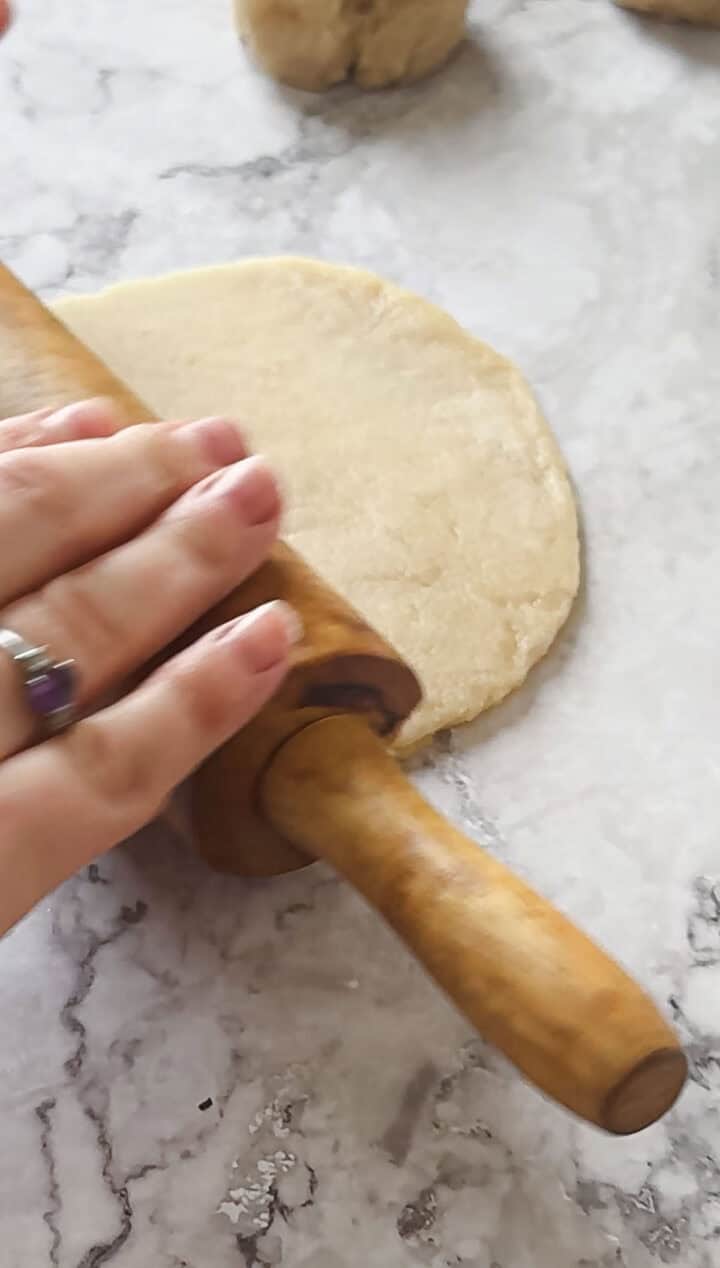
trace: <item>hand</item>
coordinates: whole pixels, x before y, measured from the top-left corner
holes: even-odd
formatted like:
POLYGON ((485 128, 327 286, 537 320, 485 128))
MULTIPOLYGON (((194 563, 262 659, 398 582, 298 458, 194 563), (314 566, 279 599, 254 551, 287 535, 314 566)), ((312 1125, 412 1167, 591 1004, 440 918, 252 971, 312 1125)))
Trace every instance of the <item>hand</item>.
POLYGON ((200 639, 130 691, 126 684, 139 669, 259 566, 277 536, 281 502, 274 478, 261 458, 248 456, 236 426, 221 418, 188 423, 153 423, 122 430, 109 404, 88 401, 56 412, 46 411, 0 423, 0 628, 14 631, 33 647, 46 646, 53 661, 74 660, 80 721, 58 736, 38 743, 26 686, 11 653, 0 650, 0 934, 68 875, 154 818, 176 786, 259 710, 283 680, 298 620, 283 603, 271 604, 200 639))

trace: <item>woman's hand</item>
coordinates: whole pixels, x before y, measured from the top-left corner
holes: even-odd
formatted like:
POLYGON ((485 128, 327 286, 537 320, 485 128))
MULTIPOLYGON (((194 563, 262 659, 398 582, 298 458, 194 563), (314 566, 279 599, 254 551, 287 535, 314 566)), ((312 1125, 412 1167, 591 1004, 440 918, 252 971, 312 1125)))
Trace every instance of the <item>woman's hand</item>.
POLYGON ((0 650, 0 933, 68 875, 154 818, 178 783, 260 710, 285 675, 296 622, 284 604, 271 604, 202 638, 125 695, 122 687, 141 667, 259 566, 277 536, 280 511, 278 487, 262 459, 248 456, 236 426, 221 418, 188 423, 154 423, 122 430, 109 404, 87 402, 55 412, 48 411, 0 422, 0 629, 13 631, 33 647, 46 647, 53 662, 73 660, 80 720, 57 737, 39 742, 29 689, 10 651, 0 650))

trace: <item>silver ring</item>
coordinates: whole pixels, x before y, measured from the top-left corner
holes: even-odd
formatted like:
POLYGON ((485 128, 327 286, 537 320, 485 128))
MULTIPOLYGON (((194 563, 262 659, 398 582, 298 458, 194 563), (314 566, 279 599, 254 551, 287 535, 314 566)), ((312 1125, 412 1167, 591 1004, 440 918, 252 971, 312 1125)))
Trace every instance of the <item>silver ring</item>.
POLYGON ((75 697, 77 678, 74 660, 57 662, 51 658, 46 647, 33 647, 16 632, 6 628, 0 628, 0 648, 6 652, 17 668, 28 708, 34 719, 39 738, 49 738, 65 730, 76 720, 77 712, 75 697))

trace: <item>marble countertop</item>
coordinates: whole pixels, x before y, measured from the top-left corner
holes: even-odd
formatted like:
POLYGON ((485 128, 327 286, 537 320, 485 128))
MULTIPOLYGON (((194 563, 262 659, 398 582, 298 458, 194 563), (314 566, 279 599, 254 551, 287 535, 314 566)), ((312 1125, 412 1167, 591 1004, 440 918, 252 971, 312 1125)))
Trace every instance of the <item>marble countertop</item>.
POLYGON ((720 1255, 720 587, 720 314, 720 35, 639 21, 604 0, 486 0, 473 6, 472 39, 444 73, 408 91, 311 97, 280 91, 253 71, 234 40, 227 1, 17 0, 18 21, 0 48, 0 256, 46 297, 147 273, 258 254, 305 253, 368 266, 434 299, 520 364, 536 387, 571 465, 584 516, 586 588, 566 633, 523 691, 472 727, 438 741, 417 778, 440 806, 610 948, 670 1011, 689 1046, 693 1077, 668 1119, 633 1139, 608 1139, 544 1101, 479 1042, 362 901, 322 868, 259 884, 214 877, 170 835, 151 831, 78 877, 24 921, 0 946, 0 1263, 3 1268, 367 1268, 659 1268, 713 1268, 720 1255))

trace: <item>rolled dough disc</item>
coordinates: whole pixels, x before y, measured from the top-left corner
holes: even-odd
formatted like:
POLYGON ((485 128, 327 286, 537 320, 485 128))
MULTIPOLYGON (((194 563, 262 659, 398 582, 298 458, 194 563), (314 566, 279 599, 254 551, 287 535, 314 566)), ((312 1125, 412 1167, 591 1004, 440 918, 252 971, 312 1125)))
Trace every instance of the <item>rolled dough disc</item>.
POLYGON ((239 418, 254 447, 269 454, 286 486, 285 538, 381 632, 413 666, 423 684, 425 700, 401 731, 398 747, 408 749, 438 730, 469 720, 516 688, 547 649, 568 615, 580 578, 575 504, 560 451, 524 379, 512 364, 463 331, 448 315, 419 298, 365 272, 298 259, 257 260, 118 286, 96 296, 63 299, 55 307, 64 322, 162 417, 226 414, 239 418))

